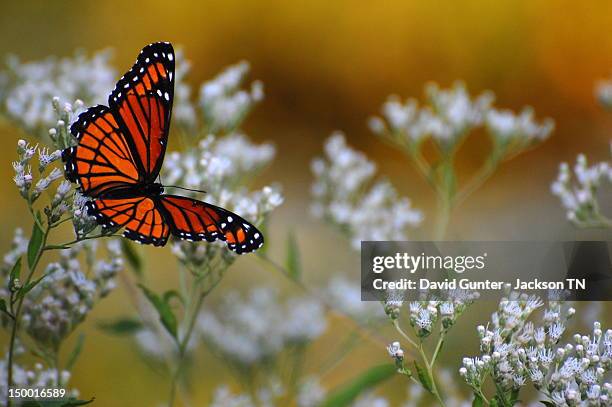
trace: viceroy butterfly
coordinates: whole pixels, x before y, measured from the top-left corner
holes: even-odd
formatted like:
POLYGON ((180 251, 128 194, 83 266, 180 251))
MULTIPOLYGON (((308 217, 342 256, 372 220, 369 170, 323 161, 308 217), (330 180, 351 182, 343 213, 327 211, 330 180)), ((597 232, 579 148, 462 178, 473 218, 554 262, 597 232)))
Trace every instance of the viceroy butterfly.
POLYGON ((62 155, 67 179, 78 184, 81 192, 92 199, 86 206, 88 211, 102 227, 125 227, 124 236, 141 243, 164 246, 171 234, 177 238, 198 241, 206 240, 211 242, 219 239, 225 241, 230 249, 240 254, 251 252, 262 246, 264 241, 262 233, 254 226, 239 216, 225 209, 197 200, 181 196, 164 194, 164 186, 156 182, 161 169, 167 144, 171 117, 174 88, 175 55, 172 44, 159 42, 144 47, 133 66, 118 82, 108 99, 108 107, 101 105, 91 107, 80 115, 70 130, 79 143, 75 146, 64 150, 62 155))

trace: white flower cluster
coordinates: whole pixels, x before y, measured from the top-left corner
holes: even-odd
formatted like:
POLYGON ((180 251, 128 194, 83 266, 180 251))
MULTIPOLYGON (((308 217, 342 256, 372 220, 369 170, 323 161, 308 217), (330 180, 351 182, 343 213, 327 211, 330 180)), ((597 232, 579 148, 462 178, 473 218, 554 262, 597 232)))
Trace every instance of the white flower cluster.
POLYGON ((285 388, 277 377, 271 377, 263 385, 248 394, 238 394, 232 393, 228 386, 223 385, 216 389, 209 407, 272 407, 281 405, 279 400, 286 395, 285 388))
POLYGON ((175 52, 175 77, 174 94, 172 112, 172 119, 174 123, 185 129, 190 131, 195 129, 198 123, 196 110, 194 106, 191 102, 192 94, 192 89, 186 81, 186 79, 191 69, 191 62, 185 58, 183 50, 179 48, 175 52))
MULTIPOLYGON (((24 140, 19 140, 17 144, 18 160, 12 163, 15 173, 13 180, 23 198, 31 205, 36 201, 57 181, 63 178, 63 171, 53 164, 61 158, 60 150, 51 151, 47 148, 29 144, 24 140), (38 167, 38 180, 33 173, 32 166, 38 167), (38 165, 33 164, 33 157, 38 154, 38 165)), ((86 213, 85 206, 88 199, 72 188, 72 184, 66 180, 62 180, 57 186, 54 192, 49 195, 49 203, 43 208, 50 226, 59 223, 65 214, 71 214, 76 237, 83 237, 98 227, 94 219, 86 213)))
POLYGON ((566 210, 567 218, 576 225, 582 227, 605 226, 612 227, 612 220, 608 219, 605 215, 601 213, 601 207, 598 201, 598 192, 604 181, 612 185, 612 165, 608 162, 602 162, 589 166, 585 155, 579 154, 574 167, 574 174, 575 182, 573 182, 571 170, 567 163, 561 163, 557 179, 552 183, 551 188, 552 193, 560 198, 563 206, 566 210))
POLYGON ((119 242, 115 240, 106 244, 107 258, 95 261, 97 243, 82 242, 62 251, 58 262, 50 263, 43 273, 47 276, 29 292, 23 303, 22 325, 26 332, 35 340, 50 349, 55 349, 85 318, 91 310, 95 302, 109 294, 115 287, 114 278, 123 266, 119 242), (81 263, 79 258, 82 254, 88 263, 86 269, 81 263))
MULTIPOLYGON (((34 389, 55 388, 60 387, 65 388, 71 377, 70 372, 65 370, 59 371, 59 378, 61 385, 57 384, 58 372, 54 369, 45 369, 42 364, 36 363, 32 369, 27 369, 14 363, 13 368, 13 388, 30 388, 34 389)), ((5 396, 8 392, 6 387, 7 379, 7 364, 4 358, 0 360, 0 392, 5 396)), ((68 393, 68 396, 77 397, 79 392, 75 389, 71 389, 68 393)), ((0 399, 0 406, 6 406, 6 396, 0 399)))
MULTIPOLYGON (((273 159, 275 151, 273 146, 269 144, 258 145, 251 143, 245 135, 234 133, 218 138, 211 135, 200 141, 197 147, 184 153, 172 152, 166 157, 163 175, 164 185, 178 185, 188 188, 206 191, 205 201, 228 209, 256 224, 263 222, 268 214, 283 202, 283 198, 278 188, 274 186, 266 186, 259 190, 248 191, 244 184, 273 159)), ((200 265, 209 259, 210 251, 206 245, 195 245, 188 242, 178 242, 174 244, 174 252, 182 261, 200 265)))
POLYGON ((213 79, 202 84, 199 93, 199 106, 203 114, 206 127, 209 133, 228 133, 236 129, 256 104, 264 99, 263 84, 259 81, 252 82, 250 90, 243 90, 241 87, 250 69, 248 62, 243 61, 235 65, 228 67, 213 79))
MULTIPOLYGON (((425 338, 431 334, 436 323, 440 322, 441 326, 441 330, 447 330, 451 328, 468 307, 479 297, 480 293, 462 290, 451 290, 447 293, 447 300, 442 300, 414 301, 409 303, 409 321, 417 336, 421 338, 425 338)), ((386 302, 387 309, 390 305, 386 302)))
POLYGON ((89 57, 80 51, 70 58, 49 58, 41 61, 22 63, 16 56, 8 59, 6 70, 0 74, 3 78, 0 90, 0 110, 27 131, 37 133, 45 131, 54 123, 55 116, 50 102, 53 97, 59 97, 63 100, 72 100, 81 99, 88 105, 92 105, 106 102, 109 91, 113 89, 117 75, 115 70, 110 66, 111 52, 107 50, 98 52, 89 57))
POLYGON ((396 96, 391 96, 383 106, 382 117, 370 118, 370 127, 375 134, 392 136, 403 144, 416 145, 430 137, 445 151, 450 151, 469 131, 484 125, 496 142, 505 145, 512 144, 514 148, 522 147, 547 138, 553 129, 554 125, 551 119, 546 119, 541 125, 535 122, 532 109, 526 108, 518 115, 508 110, 497 110, 492 107, 494 96, 491 92, 485 92, 472 100, 463 83, 457 81, 451 89, 441 89, 435 84, 430 84, 425 87, 426 103, 422 108, 415 99, 409 99, 404 103, 396 96))
POLYGON ((608 393, 612 390, 612 386, 604 381, 612 364, 612 329, 604 333, 601 329, 600 324, 596 322, 592 337, 579 335, 574 336, 575 344, 560 345, 561 338, 565 331, 567 320, 576 312, 572 307, 564 312, 562 303, 551 301, 544 312, 541 327, 528 320, 535 310, 542 307, 543 303, 539 298, 511 293, 509 297, 502 299, 488 327, 480 326, 477 329, 480 340, 481 356, 474 358, 464 358, 460 373, 465 380, 477 393, 481 392, 485 380, 490 376, 498 389, 497 397, 506 399, 512 393, 518 394, 519 390, 529 382, 557 406, 592 406, 609 405, 608 393))
POLYGON ((208 311, 201 313, 198 324, 202 338, 221 353, 225 360, 232 361, 242 366, 252 365, 261 361, 272 359, 288 346, 307 343, 319 337, 327 329, 327 321, 323 305, 311 299, 301 298, 293 298, 282 304, 274 291, 266 288, 257 288, 252 290, 245 300, 236 292, 228 294, 216 313, 208 311))
POLYGON ((325 157, 313 160, 311 167, 315 177, 312 187, 313 202, 312 211, 315 216, 328 219, 348 232, 354 248, 359 249, 361 240, 407 240, 407 228, 419 226, 423 218, 421 212, 412 208, 409 198, 400 198, 391 184, 385 180, 372 182, 375 171, 375 164, 367 159, 365 155, 347 146, 344 136, 340 133, 335 133, 325 143, 325 157))
POLYGON ((595 88, 595 95, 601 104, 606 108, 612 108, 612 79, 608 79, 606 80, 602 80, 596 83, 595 88))
POLYGON ((323 290, 325 297, 333 308, 338 310, 357 321, 364 323, 378 321, 386 317, 379 304, 375 302, 361 300, 361 286, 353 280, 343 276, 335 275, 327 282, 327 286, 323 290))
POLYGON ((317 407, 322 404, 327 394, 327 391, 321 382, 320 378, 316 376, 308 376, 301 381, 298 391, 296 403, 298 407, 317 407))

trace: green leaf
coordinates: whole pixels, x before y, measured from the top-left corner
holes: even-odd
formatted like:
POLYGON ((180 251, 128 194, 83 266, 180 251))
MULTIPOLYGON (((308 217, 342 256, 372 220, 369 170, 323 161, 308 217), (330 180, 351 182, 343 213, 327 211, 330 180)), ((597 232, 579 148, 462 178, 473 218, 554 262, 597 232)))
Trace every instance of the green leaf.
POLYGON ((116 335, 130 335, 135 333, 142 329, 143 327, 142 323, 138 320, 133 318, 126 317, 122 317, 114 321, 106 322, 102 322, 98 324, 98 327, 105 332, 109 334, 116 335))
POLYGON ((425 388, 426 389, 431 393, 433 393, 433 390, 432 381, 427 371, 422 368, 421 367, 416 361, 414 361, 414 365, 416 369, 418 378, 425 388))
POLYGON ((96 399, 93 398, 89 400, 67 399, 69 400, 40 400, 38 401, 34 400, 26 401, 21 404, 22 407, 76 407, 86 405, 91 403, 96 399))
POLYGON ((16 299, 18 300, 23 297, 37 285, 45 278, 53 272, 45 274, 38 279, 33 281, 31 281, 24 286, 20 288, 18 292, 17 291, 16 299))
POLYGON ((95 399, 96 398, 92 398, 89 400, 70 400, 61 405, 61 407, 74 407, 86 405, 92 403, 95 399))
POLYGON ((71 371, 79 356, 83 348, 84 343, 85 339, 85 335, 81 334, 78 338, 74 348, 69 356, 65 369, 69 371, 71 371))
POLYGON ((155 308, 159 314, 160 320, 162 324, 171 335, 176 339, 177 337, 177 320, 168 303, 158 295, 141 284, 138 284, 147 298, 155 308))
POLYGON ((140 278, 143 274, 143 262, 141 256, 137 252, 133 244, 132 244, 126 239, 120 239, 122 251, 124 256, 133 272, 140 278))
POLYGON ((518 397, 519 399, 520 388, 515 388, 517 389, 513 389, 510 395, 510 404, 513 405, 514 405, 519 402, 518 397))
POLYGON ((180 303, 184 305, 184 301, 183 298, 179 292, 175 290, 169 290, 164 293, 163 298, 163 299, 166 303, 170 304, 170 300, 173 298, 177 298, 180 303))
POLYGON ((472 403, 472 407, 479 407, 484 406, 484 401, 480 395, 476 393, 474 393, 474 399, 472 403))
POLYGON ((39 226, 39 222, 41 222, 41 218, 40 213, 37 213, 38 222, 34 222, 32 233, 28 245, 27 252, 28 268, 32 269, 41 249, 43 242, 44 233, 39 226))
POLYGON ((0 299, 0 311, 7 313, 9 311, 7 310, 6 301, 4 299, 0 299))
POLYGON ((300 279, 302 273, 301 258, 299 248, 295 234, 292 230, 288 235, 287 244, 287 249, 285 265, 287 271, 291 279, 297 281, 300 279))
POLYGON ((13 267, 10 273, 10 279, 11 283, 16 279, 20 279, 22 258, 20 257, 19 257, 13 267))
POLYGON ((490 406, 493 407, 498 407, 499 404, 497 400, 495 399, 491 399, 489 403, 490 406))
POLYGON ((321 407, 344 407, 350 405, 361 393, 373 388, 384 381, 392 377, 396 374, 396 367, 392 365, 387 364, 373 367, 366 371, 331 393, 321 405, 321 407))

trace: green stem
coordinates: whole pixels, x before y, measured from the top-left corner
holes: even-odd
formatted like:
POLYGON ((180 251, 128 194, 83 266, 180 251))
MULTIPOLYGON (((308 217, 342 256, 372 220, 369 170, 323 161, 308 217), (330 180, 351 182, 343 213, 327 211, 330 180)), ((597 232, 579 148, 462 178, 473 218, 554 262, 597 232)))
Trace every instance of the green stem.
POLYGON ((440 406, 444 407, 445 405, 444 401, 437 387, 436 381, 434 377, 433 370, 433 358, 431 362, 430 362, 424 350, 421 342, 419 345, 419 352, 424 363, 426 367, 427 373, 431 382, 431 392, 437 400, 440 406))
POLYGON ((494 152, 493 154, 462 189, 457 194, 452 205, 457 206, 461 204, 471 195, 477 190, 490 178, 497 168, 500 160, 499 157, 500 152, 494 152))
POLYGON ((433 371, 433 366, 438 355, 441 347, 441 343, 443 340, 442 335, 437 346, 434 355, 430 361, 426 354, 424 350, 421 342, 417 344, 402 328, 396 319, 393 323, 395 328, 405 340, 417 350, 422 360, 425 365, 432 387, 431 392, 438 401, 439 405, 444 407, 445 405, 444 401, 437 387, 436 382, 434 378, 433 371))
POLYGON ((43 250, 58 250, 69 249, 73 245, 86 240, 96 239, 101 238, 120 237, 123 235, 117 234, 98 234, 100 235, 95 235, 82 237, 66 243, 57 245, 45 245, 43 250))
POLYGON ((450 220, 451 211, 452 209, 450 200, 447 195, 447 194, 443 192, 443 196, 439 196, 438 209, 438 213, 435 227, 434 232, 434 240, 439 241, 444 240, 450 220))
MULTIPOLYGON (((194 330, 197 319, 204 300, 207 296, 219 283, 222 280, 219 278, 207 289, 200 291, 195 306, 191 311, 187 320, 188 320, 187 330, 185 334, 178 344, 178 356, 176 368, 172 376, 168 404, 169 407, 173 406, 176 395, 176 389, 181 372, 183 367, 184 359, 189 341, 194 330)), ((198 282, 194 288, 197 290, 201 290, 201 286, 198 282)))
POLYGON ((432 358, 431 362, 432 368, 435 363, 442 347, 446 334, 446 330, 445 330, 443 331, 442 331, 439 338, 435 349, 432 358))
MULTIPOLYGON (((12 405, 12 401, 8 396, 8 392, 13 384, 13 371, 14 351, 17 333, 19 328, 20 317, 23 304, 26 295, 22 295, 17 302, 17 306, 14 314, 14 318, 11 331, 8 353, 7 370, 7 400, 6 405, 9 407, 12 405)), ((29 265, 29 272, 24 283, 21 287, 25 287, 31 280, 42 255, 45 250, 45 246, 49 232, 49 227, 40 229, 44 231, 41 244, 31 265, 29 265)), ((39 223, 36 216, 34 218, 38 225, 39 223)))

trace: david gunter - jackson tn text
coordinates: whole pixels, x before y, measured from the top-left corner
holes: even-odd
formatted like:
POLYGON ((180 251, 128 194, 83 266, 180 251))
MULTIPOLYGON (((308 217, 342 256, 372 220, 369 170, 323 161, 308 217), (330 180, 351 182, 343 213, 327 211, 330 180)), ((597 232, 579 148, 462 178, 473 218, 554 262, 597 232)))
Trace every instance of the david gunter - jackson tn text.
POLYGON ((422 278, 415 280, 405 278, 389 281, 380 278, 373 280, 373 288, 377 290, 423 290, 428 289, 451 290, 457 289, 476 290, 500 290, 507 286, 511 286, 515 290, 545 290, 586 289, 586 279, 566 279, 562 281, 543 281, 538 279, 528 280, 522 280, 517 278, 514 282, 483 280, 485 281, 473 281, 465 278, 459 279, 445 279, 442 281, 433 281, 422 278))

